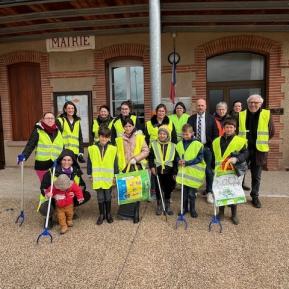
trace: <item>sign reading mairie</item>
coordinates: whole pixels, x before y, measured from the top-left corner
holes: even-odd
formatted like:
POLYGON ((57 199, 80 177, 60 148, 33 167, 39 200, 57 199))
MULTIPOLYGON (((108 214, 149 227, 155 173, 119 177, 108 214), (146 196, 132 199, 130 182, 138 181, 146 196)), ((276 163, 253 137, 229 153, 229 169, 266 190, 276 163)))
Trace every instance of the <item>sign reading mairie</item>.
POLYGON ((87 36, 81 36, 61 37, 57 37, 51 38, 46 40, 46 45, 48 53, 49 52, 69 51, 73 51, 91 49, 95 49, 95 36, 89 36, 85 35, 87 36))

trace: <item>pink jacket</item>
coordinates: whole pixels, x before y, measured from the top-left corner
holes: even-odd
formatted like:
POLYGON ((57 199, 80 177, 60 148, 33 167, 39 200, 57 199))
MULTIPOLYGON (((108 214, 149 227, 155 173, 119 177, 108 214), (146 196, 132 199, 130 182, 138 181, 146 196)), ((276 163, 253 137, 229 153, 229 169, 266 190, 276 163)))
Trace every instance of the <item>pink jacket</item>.
POLYGON ((139 162, 144 159, 149 155, 149 149, 145 141, 144 142, 142 148, 141 153, 136 156, 133 154, 135 146, 135 138, 136 134, 138 134, 143 133, 140 131, 136 131, 129 137, 124 134, 122 135, 124 143, 124 147, 126 163, 128 163, 130 159, 134 156, 137 162, 139 162))

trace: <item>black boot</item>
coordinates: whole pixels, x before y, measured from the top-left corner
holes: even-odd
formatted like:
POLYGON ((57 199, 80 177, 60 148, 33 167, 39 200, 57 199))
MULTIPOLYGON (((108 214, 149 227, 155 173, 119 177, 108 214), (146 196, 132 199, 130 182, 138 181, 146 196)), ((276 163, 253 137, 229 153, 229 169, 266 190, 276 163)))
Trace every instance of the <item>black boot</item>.
POLYGON ((261 208, 261 203, 258 197, 259 196, 256 196, 252 197, 252 203, 255 208, 261 208))
POLYGON ((239 224, 239 220, 237 216, 237 205, 231 205, 231 209, 232 215, 231 217, 233 224, 237 225, 239 224))
POLYGON ((101 225, 103 223, 104 217, 104 209, 105 211, 104 207, 104 203, 102 202, 103 203, 98 203, 99 207, 99 216, 96 223, 97 225, 101 225))
POLYGON ((113 221, 113 219, 111 213, 111 201, 107 201, 105 202, 106 214, 106 219, 108 223, 112 223, 113 221))
POLYGON ((223 220, 224 220, 224 214, 225 206, 220 206, 219 208, 218 217, 220 221, 223 220))
POLYGON ((139 214, 140 202, 137 202, 136 204, 134 218, 133 219, 133 223, 139 223, 140 218, 139 220, 139 214))
POLYGON ((197 218, 198 216, 198 215, 195 209, 195 198, 191 199, 190 200, 190 214, 192 218, 197 218))
POLYGON ((159 215, 157 216, 162 215, 163 210, 162 207, 161 200, 157 200, 156 215, 159 215))
POLYGON ((174 214, 171 208, 170 207, 170 199, 166 199, 165 202, 165 209, 167 214, 169 215, 173 215, 174 214))

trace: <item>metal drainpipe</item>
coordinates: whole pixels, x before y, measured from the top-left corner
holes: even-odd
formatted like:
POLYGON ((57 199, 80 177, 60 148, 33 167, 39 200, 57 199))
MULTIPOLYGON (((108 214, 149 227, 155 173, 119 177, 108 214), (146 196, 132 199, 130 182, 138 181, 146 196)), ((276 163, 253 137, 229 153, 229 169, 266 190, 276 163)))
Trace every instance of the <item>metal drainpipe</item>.
POLYGON ((160 9, 160 0, 149 0, 149 11, 150 33, 150 68, 151 88, 152 106, 152 110, 155 110, 156 106, 161 103, 161 32, 160 9))

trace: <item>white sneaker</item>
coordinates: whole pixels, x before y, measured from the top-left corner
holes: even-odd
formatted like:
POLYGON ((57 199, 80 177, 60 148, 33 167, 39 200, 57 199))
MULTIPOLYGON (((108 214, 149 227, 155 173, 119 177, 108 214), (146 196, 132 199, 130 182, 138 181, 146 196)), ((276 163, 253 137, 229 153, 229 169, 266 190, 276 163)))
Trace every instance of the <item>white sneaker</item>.
POLYGON ((207 195, 207 202, 211 204, 215 203, 214 202, 213 194, 210 192, 208 192, 207 195))

